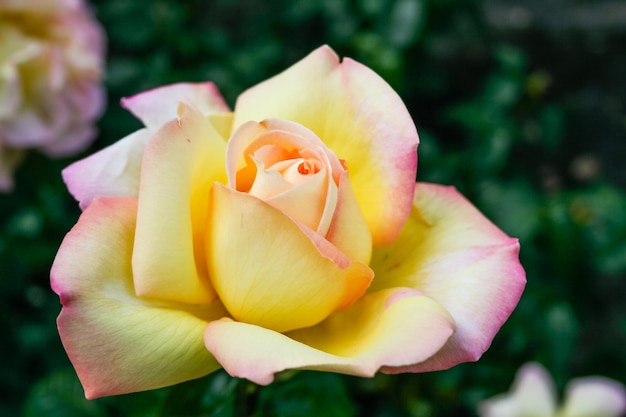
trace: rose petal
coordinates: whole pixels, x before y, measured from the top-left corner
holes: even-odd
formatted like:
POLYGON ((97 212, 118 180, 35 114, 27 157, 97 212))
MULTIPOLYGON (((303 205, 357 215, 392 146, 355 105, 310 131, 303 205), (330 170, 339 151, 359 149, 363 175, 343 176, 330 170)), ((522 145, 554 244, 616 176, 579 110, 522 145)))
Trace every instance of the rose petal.
POLYGON ((347 172, 344 172, 340 179, 337 194, 337 203, 335 211, 326 239, 353 260, 359 261, 365 264, 369 264, 371 258, 372 248, 372 238, 358 203, 347 172))
POLYGON ((157 388, 178 383, 205 375, 219 368, 219 363, 205 350, 202 335, 207 322, 228 315, 219 304, 203 307, 139 298, 134 293, 131 266, 131 258, 137 201, 133 199, 96 199, 82 214, 77 224, 64 239, 52 267, 51 276, 52 289, 60 296, 63 308, 58 319, 59 332, 64 346, 77 371, 88 399, 157 388))
POLYGON ((157 130, 163 124, 176 117, 179 102, 184 101, 193 106, 205 116, 211 113, 229 112, 230 110, 216 86, 211 82, 201 83, 178 83, 152 89, 121 100, 121 105, 143 122, 146 127, 157 130))
POLYGON ((454 330, 454 325, 445 309, 431 299, 409 289, 392 289, 367 295, 349 308, 332 316, 315 327, 298 330, 285 335, 260 327, 227 319, 213 322, 208 325, 205 332, 205 343, 208 349, 232 376, 246 378, 256 383, 265 385, 273 382, 274 374, 286 369, 305 369, 329 371, 362 376, 373 376, 382 365, 398 366, 422 361, 430 356, 442 346, 454 330))
POLYGON ((234 132, 228 143, 226 168, 231 188, 256 196, 324 236, 328 233, 337 203, 337 184, 340 177, 345 170, 337 158, 312 131, 299 124, 279 119, 269 119, 258 123, 253 121, 246 123, 234 132), (302 176, 299 170, 302 162, 317 172, 302 176))
POLYGON ((136 291, 140 295, 190 303, 205 304, 214 300, 215 294, 207 276, 204 244, 209 191, 213 181, 226 181, 224 156, 226 144, 208 121, 192 108, 184 106, 180 119, 170 121, 154 134, 146 147, 142 164, 137 226, 133 259, 133 268, 136 291))
POLYGON ((352 261, 313 231, 304 232, 301 226, 281 212, 255 197, 215 184, 211 196, 212 209, 209 226, 208 263, 212 282, 221 300, 232 315, 239 320, 279 331, 285 331, 318 323, 335 310, 345 307, 362 295, 373 277, 371 270, 364 264, 352 261), (312 241, 312 236, 318 236, 318 241, 312 241))
MULTIPOLYGON (((325 236, 329 226, 325 224, 325 229, 317 228, 324 212, 328 191, 329 176, 326 169, 316 174, 312 175, 300 184, 274 196, 267 198, 261 198, 267 203, 281 211, 290 215, 297 221, 325 236)), ((257 172, 257 181, 255 181, 255 186, 261 180, 273 176, 257 172)), ((253 187, 250 194, 258 197, 253 187)), ((337 203, 336 199, 332 202, 337 203)))
POLYGON ((456 322, 457 330, 442 351, 426 362, 410 367, 383 369, 387 373, 417 372, 446 369, 460 362, 477 360, 488 347, 496 333, 518 303, 525 284, 525 273, 518 260, 519 246, 517 240, 509 237, 496 227, 452 187, 418 183, 415 188, 414 208, 399 238, 391 245, 374 249, 371 265, 377 275, 370 290, 401 286, 414 288, 434 298, 448 310, 456 322))
POLYGON ((585 377, 572 380, 568 385, 563 406, 560 414, 564 416, 573 417, 618 417, 623 416, 626 411, 626 390, 624 386, 617 381, 602 377, 585 377))
MULTIPOLYGON (((333 172, 333 178, 338 181, 341 174, 345 171, 335 154, 309 129, 299 124, 288 120, 274 119, 269 119, 259 122, 250 121, 237 128, 228 142, 227 159, 226 164, 230 187, 242 191, 247 191, 247 187, 241 188, 240 170, 251 164, 246 159, 250 154, 255 152, 264 146, 272 146, 289 152, 305 148, 322 148, 326 154, 333 172)), ((272 149, 277 156, 281 155, 278 149, 272 149)), ((245 179, 244 184, 253 180, 245 179)))
POLYGON ((84 210, 95 197, 136 197, 138 192, 141 161, 146 144, 150 136, 149 131, 144 128, 133 133, 100 151, 70 165, 62 171, 63 178, 70 192, 79 203, 80 207, 84 210))
POLYGON ((513 386, 510 393, 499 395, 480 404, 478 408, 480 417, 526 417, 530 416, 537 417, 554 417, 556 409, 556 397, 555 388, 551 377, 541 365, 534 363, 529 363, 522 367, 518 372, 513 386))
POLYGON ((382 244, 392 242, 398 234, 410 211, 417 164, 416 152, 418 137, 415 127, 406 108, 398 96, 389 85, 370 69, 350 59, 345 59, 340 63, 336 54, 328 46, 323 46, 282 73, 248 90, 239 96, 235 108, 234 129, 251 120, 259 121, 271 118, 287 119, 301 124, 312 130, 338 157, 347 161, 354 190, 372 232, 374 244, 382 244))
MULTIPOLYGON (((63 172, 63 177, 71 193, 79 203, 81 209, 86 208, 95 197, 137 197, 141 163, 146 144, 151 134, 164 123, 177 117, 181 101, 193 102, 193 107, 211 111, 229 111, 213 83, 180 83, 151 90, 122 100, 122 104, 151 128, 141 129, 100 151, 67 167, 63 172)), ((221 136, 227 139, 232 121, 232 113, 217 113, 209 115, 209 119, 221 136)))

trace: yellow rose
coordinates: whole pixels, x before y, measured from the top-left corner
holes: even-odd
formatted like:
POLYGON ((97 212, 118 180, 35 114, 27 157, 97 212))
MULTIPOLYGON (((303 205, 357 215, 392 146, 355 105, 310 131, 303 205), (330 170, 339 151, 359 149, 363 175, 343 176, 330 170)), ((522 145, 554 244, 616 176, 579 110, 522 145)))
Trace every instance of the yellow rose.
POLYGON ((51 273, 52 285, 64 304, 58 322, 61 338, 89 398, 156 388, 199 377, 223 367, 229 374, 263 384, 271 383, 276 373, 286 369, 316 369, 370 377, 378 371, 393 373, 442 369, 480 357, 519 300, 526 279, 517 258, 519 245, 489 222, 453 188, 415 182, 418 136, 407 109, 394 91, 370 69, 348 58, 341 62, 331 49, 323 46, 282 73, 242 93, 232 113, 212 83, 174 84, 124 99, 122 104, 144 122, 145 127, 103 150, 65 169, 64 180, 85 211, 61 245, 51 273))

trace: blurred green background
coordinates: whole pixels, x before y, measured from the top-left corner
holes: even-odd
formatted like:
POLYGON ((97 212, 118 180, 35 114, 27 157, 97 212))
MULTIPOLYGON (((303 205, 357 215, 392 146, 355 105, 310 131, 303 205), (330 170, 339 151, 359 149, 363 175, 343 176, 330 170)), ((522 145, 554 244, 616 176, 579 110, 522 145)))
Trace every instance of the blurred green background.
POLYGON ((17 173, 15 192, 0 196, 0 325, 5 333, 1 341, 0 416, 230 416, 236 413, 260 416, 475 416, 476 402, 509 389, 517 368, 530 359, 541 362, 552 372, 560 389, 573 377, 598 373, 624 382, 626 367, 626 173, 626 1, 334 0, 94 0, 92 4, 109 37, 106 83, 110 105, 99 123, 100 136, 83 156, 116 141, 141 125, 118 105, 120 98, 169 82, 213 80, 231 104, 242 90, 289 66, 322 43, 330 44, 341 56, 350 56, 373 68, 397 90, 409 108, 420 133, 418 180, 455 185, 503 230, 520 239, 528 283, 521 302, 481 361, 437 373, 359 378, 311 372, 287 373, 263 390, 230 378, 223 372, 174 387, 87 402, 58 338, 54 321, 61 305, 49 286, 49 268, 63 236, 75 223, 80 211, 62 183, 59 170, 77 158, 52 161, 32 151, 17 173), (248 404, 235 404, 233 397, 247 393, 248 404))

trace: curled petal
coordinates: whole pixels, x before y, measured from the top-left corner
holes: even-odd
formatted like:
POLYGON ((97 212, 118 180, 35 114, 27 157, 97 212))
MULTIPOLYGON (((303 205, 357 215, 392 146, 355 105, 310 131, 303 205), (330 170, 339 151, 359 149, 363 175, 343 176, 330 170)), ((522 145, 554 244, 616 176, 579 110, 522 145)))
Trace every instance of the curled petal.
POLYGON ((137 197, 138 193, 141 162, 145 146, 150 136, 149 131, 145 128, 137 131, 108 147, 68 166, 62 172, 63 178, 70 192, 79 203, 83 211, 96 197, 137 197))
POLYGON ((397 368, 384 368, 383 372, 393 373, 406 372, 418 372, 446 369, 460 362, 477 360, 488 347, 496 333, 518 303, 525 284, 525 273, 518 260, 519 244, 496 227, 452 187, 418 183, 415 188, 413 211, 399 237, 393 244, 374 249, 371 265, 377 274, 370 290, 401 286, 414 288, 434 298, 450 312, 457 326, 457 331, 442 350, 426 362, 414 366, 397 368))
POLYGON ((83 212, 77 224, 66 236, 55 259, 51 273, 52 288, 60 297, 63 307, 57 322, 62 341, 83 385, 87 399, 157 388, 178 383, 205 375, 220 367, 203 345, 202 335, 207 322, 227 315, 219 303, 204 307, 193 306, 136 297, 134 290, 131 267, 131 257, 137 205, 136 199, 97 199, 83 212))
MULTIPOLYGON (((327 170, 323 169, 322 171, 310 176, 300 184, 274 196, 267 198, 263 198, 264 201, 283 212, 291 215, 294 219, 312 229, 317 230, 320 234, 325 235, 328 229, 328 225, 321 225, 321 223, 328 195, 329 182, 333 185, 332 180, 329 180, 327 170)), ((268 176, 266 173, 257 173, 257 181, 255 181, 255 185, 264 178, 271 176, 272 172, 270 171, 268 176)), ((333 204, 333 210, 337 200, 331 199, 333 204)), ((253 188, 249 194, 256 196, 253 188)))
POLYGON ((204 243, 209 192, 213 181, 226 181, 224 159, 226 144, 208 121, 192 108, 186 108, 179 120, 171 120, 153 135, 146 148, 142 164, 137 226, 133 256, 133 269, 136 289, 139 295, 195 304, 211 303, 216 297, 207 276, 204 243))
POLYGON ((382 365, 400 366, 425 360, 440 348, 454 330, 454 325, 445 309, 431 299, 409 289, 391 289, 367 295, 347 309, 335 314, 316 326, 291 332, 286 335, 253 325, 225 319, 210 323, 205 330, 205 343, 208 349, 231 375, 248 379, 259 384, 270 384, 273 380, 274 374, 286 369, 304 369, 329 371, 362 376, 373 376, 382 365))
POLYGON ((338 181, 339 177, 345 170, 336 156, 312 131, 304 126, 289 120, 273 119, 269 119, 259 122, 249 121, 238 128, 230 139, 228 144, 226 168, 229 180, 229 185, 233 188, 241 190, 239 171, 245 168, 248 156, 266 145, 274 145, 274 153, 278 153, 276 147, 282 150, 284 154, 278 156, 275 162, 287 156, 289 152, 305 148, 320 148, 324 150, 332 169, 334 179, 338 181))
POLYGON ((226 113, 230 110, 217 88, 211 81, 202 83, 178 83, 156 88, 122 99, 121 104, 143 122, 146 127, 153 129, 157 129, 165 123, 177 117, 178 103, 182 101, 194 107, 204 115, 211 113, 226 113))
POLYGON ((606 417, 618 417, 623 416, 626 411, 626 390, 624 386, 617 381, 607 378, 606 377, 587 377, 575 379, 568 384, 565 396, 563 407, 560 414, 569 417, 587 417, 591 416, 606 417))
POLYGON ((230 187, 239 191, 246 192, 259 198, 324 236, 327 234, 335 211, 337 200, 337 187, 340 176, 346 171, 333 152, 311 131, 305 127, 294 122, 278 119, 269 119, 258 123, 253 121, 247 122, 234 132, 228 143, 226 168, 230 187))
POLYGON ((354 190, 376 245, 392 242, 398 234, 410 212, 417 165, 417 154, 418 136, 410 115, 401 100, 389 85, 370 69, 348 58, 340 62, 336 54, 328 46, 323 46, 280 74, 248 90, 238 97, 235 109, 234 129, 251 120, 259 121, 271 118, 291 120, 312 130, 340 158, 347 161, 354 190))
POLYGON ((353 262, 330 243, 308 228, 299 225, 283 213, 255 197, 215 184, 211 193, 212 210, 208 227, 209 237, 207 261, 212 282, 220 298, 228 310, 236 319, 282 332, 318 323, 334 311, 348 306, 363 294, 373 276, 371 270, 364 264, 353 262))

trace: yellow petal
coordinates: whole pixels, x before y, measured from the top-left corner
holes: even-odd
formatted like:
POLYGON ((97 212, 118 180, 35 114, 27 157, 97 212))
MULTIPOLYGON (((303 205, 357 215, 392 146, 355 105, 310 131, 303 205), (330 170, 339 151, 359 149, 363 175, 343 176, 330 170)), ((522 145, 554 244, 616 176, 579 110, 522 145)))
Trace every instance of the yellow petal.
POLYGON ((293 331, 285 335, 257 326, 225 319, 210 323, 205 332, 205 343, 208 349, 231 375, 248 379, 260 384, 272 383, 275 373, 288 369, 307 369, 329 371, 362 376, 373 376, 381 366, 401 366, 423 361, 432 355, 443 346, 454 330, 454 324, 445 309, 431 299, 409 289, 392 289, 367 295, 346 310, 335 314, 315 327, 293 331))
POLYGON ((460 362, 477 360, 488 347, 496 333, 518 303, 525 284, 525 273, 518 260, 519 246, 517 240, 507 236, 480 213, 477 209, 452 187, 418 183, 415 188, 413 210, 398 239, 388 246, 374 248, 371 265, 377 274, 370 291, 399 286, 413 288, 434 298, 450 312, 457 326, 457 331, 442 351, 429 361, 409 368, 385 369, 386 372, 424 371, 447 368, 460 362))
POLYGON ((373 276, 370 269, 365 265, 351 260, 316 233, 298 224, 281 212, 255 197, 215 184, 211 196, 212 209, 209 223, 208 254, 207 258, 211 280, 220 298, 230 313, 238 320, 273 329, 281 332, 318 323, 335 310, 346 307, 363 294, 373 276))
POLYGON ((234 129, 251 120, 259 121, 271 118, 279 118, 299 123, 311 130, 341 159, 347 162, 356 196, 372 234, 375 245, 392 242, 398 234, 410 211, 416 172, 418 135, 409 113, 399 97, 388 84, 368 68, 348 58, 340 62, 336 54, 327 46, 323 46, 280 74, 248 90, 238 97, 235 109, 234 129))
POLYGON ((150 140, 146 148, 142 165, 137 226, 133 258, 133 267, 136 289, 139 295, 197 304, 207 304, 216 298, 207 275, 204 244, 209 192, 213 181, 226 181, 224 160, 226 144, 209 122, 196 111, 187 107, 179 120, 173 120, 164 125, 150 140))
POLYGON ((365 264, 369 264, 372 251, 372 238, 362 213, 355 196, 348 174, 344 173, 340 178, 339 185, 337 192, 337 203, 333 219, 326 237, 328 240, 351 259, 359 261, 365 264))
POLYGON ((219 302, 208 306, 197 306, 137 297, 133 287, 131 260, 137 204, 135 199, 113 199, 97 199, 84 211, 75 227, 66 236, 54 261, 51 272, 52 289, 60 296, 63 307, 57 322, 61 339, 83 385, 87 398, 122 394, 167 386, 203 376, 221 367, 204 347, 203 333, 207 323, 228 315, 219 302))

